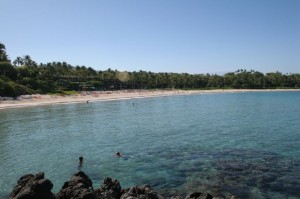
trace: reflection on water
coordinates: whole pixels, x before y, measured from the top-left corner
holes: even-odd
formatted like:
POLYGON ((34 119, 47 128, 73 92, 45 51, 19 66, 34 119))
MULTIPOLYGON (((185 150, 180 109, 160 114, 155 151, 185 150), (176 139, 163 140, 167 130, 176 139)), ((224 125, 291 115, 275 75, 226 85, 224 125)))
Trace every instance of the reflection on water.
POLYGON ((0 110, 0 198, 7 198, 7 194, 11 191, 19 177, 27 173, 45 172, 47 178, 54 183, 54 192, 58 191, 64 183, 74 172, 78 171, 78 156, 84 156, 84 164, 81 169, 91 177, 94 187, 99 187, 103 179, 108 176, 119 180, 123 188, 139 184, 149 184, 164 195, 183 194, 194 190, 201 191, 208 191, 214 194, 234 194, 244 198, 272 199, 299 198, 300 182, 300 125, 299 121, 300 103, 300 93, 252 93, 179 96, 134 100, 135 105, 132 106, 133 100, 62 105, 28 108, 16 110, 0 110), (121 159, 113 157, 116 151, 120 151, 123 155, 121 159))

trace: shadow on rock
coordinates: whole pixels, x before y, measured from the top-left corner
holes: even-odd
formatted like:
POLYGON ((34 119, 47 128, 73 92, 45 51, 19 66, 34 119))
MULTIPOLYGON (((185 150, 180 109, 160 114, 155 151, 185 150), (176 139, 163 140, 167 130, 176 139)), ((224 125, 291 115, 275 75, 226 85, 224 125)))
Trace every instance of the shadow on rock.
POLYGON ((31 174, 27 174, 23 176, 18 180, 17 184, 9 196, 9 199, 42 199, 40 198, 47 199, 55 199, 55 195, 50 191, 53 187, 53 183, 49 180, 44 178, 44 174, 45 173, 41 172, 35 175, 31 174))

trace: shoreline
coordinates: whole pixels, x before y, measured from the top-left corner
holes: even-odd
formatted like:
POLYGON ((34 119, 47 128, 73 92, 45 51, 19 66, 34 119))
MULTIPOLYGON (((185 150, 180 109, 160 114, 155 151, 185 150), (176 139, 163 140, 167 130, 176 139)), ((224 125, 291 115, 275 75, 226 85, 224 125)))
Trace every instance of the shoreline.
POLYGON ((141 90, 107 91, 94 91, 88 92, 84 91, 79 94, 73 95, 64 96, 58 95, 25 95, 21 96, 19 100, 10 100, 0 101, 0 110, 4 109, 19 108, 31 107, 49 105, 61 104, 82 103, 86 103, 102 101, 123 100, 144 98, 157 97, 169 96, 180 95, 203 94, 209 94, 232 93, 255 92, 300 92, 300 89, 215 89, 213 90, 141 90))

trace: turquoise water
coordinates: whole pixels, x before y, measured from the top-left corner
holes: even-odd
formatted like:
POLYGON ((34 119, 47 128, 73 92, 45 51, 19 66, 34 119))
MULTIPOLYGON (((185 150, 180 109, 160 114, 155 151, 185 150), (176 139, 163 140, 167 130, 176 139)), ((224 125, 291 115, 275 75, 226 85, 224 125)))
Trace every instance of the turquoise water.
POLYGON ((0 198, 6 198, 18 179, 24 174, 44 171, 46 175, 54 184, 54 192, 58 191, 74 172, 78 171, 77 165, 79 156, 84 156, 84 165, 82 169, 92 178, 95 188, 99 187, 106 175, 118 179, 123 188, 133 185, 142 184, 149 184, 159 192, 166 195, 190 192, 194 190, 202 191, 207 190, 212 193, 235 194, 242 198, 273 199, 300 198, 300 92, 258 92, 257 93, 211 94, 163 97, 128 100, 33 107, 18 109, 0 110, 0 198), (124 154, 122 158, 112 157, 117 150, 124 154))

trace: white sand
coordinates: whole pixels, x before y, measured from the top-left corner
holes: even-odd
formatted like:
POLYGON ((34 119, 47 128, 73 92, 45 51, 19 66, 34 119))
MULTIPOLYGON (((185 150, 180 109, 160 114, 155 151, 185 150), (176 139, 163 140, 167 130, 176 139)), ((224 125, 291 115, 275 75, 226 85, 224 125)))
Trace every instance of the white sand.
POLYGON ((103 92, 99 91, 91 92, 83 92, 77 95, 62 96, 56 95, 33 95, 23 96, 18 100, 12 100, 0 101, 0 109, 16 108, 27 107, 39 106, 44 105, 49 105, 67 103, 89 103, 97 101, 120 100, 129 99, 150 97, 154 97, 176 95, 204 94, 221 93, 226 93, 249 92, 264 92, 269 91, 273 92, 278 91, 300 91, 300 89, 247 89, 227 89, 225 90, 219 89, 215 90, 170 90, 166 91, 158 90, 137 90, 123 91, 103 92))

